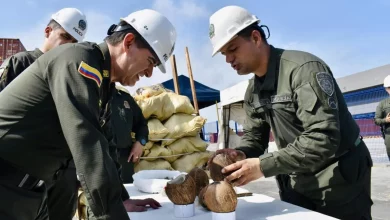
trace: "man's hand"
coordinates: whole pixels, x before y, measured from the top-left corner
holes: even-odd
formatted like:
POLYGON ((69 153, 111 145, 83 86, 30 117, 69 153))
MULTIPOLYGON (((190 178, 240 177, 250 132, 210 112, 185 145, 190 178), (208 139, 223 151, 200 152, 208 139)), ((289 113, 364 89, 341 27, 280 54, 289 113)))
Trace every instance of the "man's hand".
POLYGON ((127 212, 143 212, 147 210, 147 208, 146 206, 148 205, 154 209, 159 209, 157 208, 161 207, 160 202, 159 204, 156 200, 149 198, 148 199, 138 200, 129 199, 123 202, 124 205, 127 212))
POLYGON ((390 123, 390 113, 388 114, 387 115, 386 117, 385 120, 387 123, 390 123))
POLYGON ((222 173, 228 173, 234 171, 233 173, 225 178, 226 181, 230 182, 235 186, 241 186, 245 185, 250 182, 260 178, 264 176, 264 175, 261 170, 260 165, 260 159, 258 158, 252 158, 248 159, 242 160, 227 166, 226 167, 222 169, 222 173))
POLYGON ((138 162, 140 158, 142 155, 143 151, 143 147, 139 141, 136 141, 133 145, 129 156, 128 158, 128 162, 132 161, 134 163, 138 162))
POLYGON ((207 164, 208 168, 211 162, 217 154, 221 154, 222 153, 227 154, 232 161, 238 161, 246 159, 246 155, 241 151, 233 149, 220 149, 222 150, 217 150, 213 156, 209 158, 209 159, 207 164))

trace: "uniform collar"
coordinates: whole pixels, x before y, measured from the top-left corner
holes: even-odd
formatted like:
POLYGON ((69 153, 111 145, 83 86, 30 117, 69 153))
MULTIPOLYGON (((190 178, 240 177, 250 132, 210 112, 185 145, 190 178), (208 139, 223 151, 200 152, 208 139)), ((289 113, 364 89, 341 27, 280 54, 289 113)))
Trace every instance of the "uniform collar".
POLYGON ((39 48, 37 48, 32 52, 39 57, 40 56, 44 54, 39 48))
POLYGON ((111 58, 108 46, 106 42, 105 42, 98 44, 98 47, 100 50, 103 56, 103 62, 104 62, 102 67, 103 69, 103 90, 105 90, 105 95, 103 95, 103 103, 105 103, 110 99, 111 99, 116 89, 115 88, 115 83, 110 80, 111 60, 111 58))
POLYGON ((265 75, 265 79, 262 83, 260 78, 261 77, 259 77, 255 75, 254 80, 254 85, 252 93, 253 92, 259 92, 263 90, 267 90, 270 91, 275 90, 276 86, 276 84, 277 72, 279 68, 281 55, 283 50, 275 48, 271 45, 270 46, 270 55, 268 63, 267 71, 265 75))
POLYGON ((100 44, 99 43, 98 47, 102 53, 104 61, 103 68, 103 78, 107 78, 110 79, 111 62, 111 58, 108 46, 106 42, 104 42, 100 44))

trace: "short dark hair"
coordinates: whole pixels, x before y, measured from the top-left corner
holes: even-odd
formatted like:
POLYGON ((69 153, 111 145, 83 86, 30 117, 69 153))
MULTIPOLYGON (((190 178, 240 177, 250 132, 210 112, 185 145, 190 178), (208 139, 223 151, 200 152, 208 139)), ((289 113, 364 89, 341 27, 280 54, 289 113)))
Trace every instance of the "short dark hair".
MULTIPOLYGON (((150 48, 149 44, 146 41, 134 28, 129 28, 121 31, 116 31, 110 30, 112 31, 104 40, 110 44, 114 46, 122 42, 124 38, 127 34, 131 33, 135 35, 135 39, 136 45, 140 48, 150 48)), ((129 26, 126 22, 122 21, 117 25, 113 26, 112 25, 110 29, 115 29, 115 27, 119 26, 123 26, 127 25, 129 26)))
POLYGON ((48 24, 47 26, 51 27, 53 30, 57 29, 62 28, 62 26, 54 20, 52 19, 51 19, 48 24))
POLYGON ((135 43, 137 47, 143 49, 143 48, 148 49, 150 50, 153 55, 153 56, 158 60, 156 61, 161 63, 158 56, 157 55, 146 40, 139 34, 137 30, 136 30, 130 25, 127 22, 123 21, 119 21, 121 22, 117 25, 113 25, 109 28, 108 32, 108 36, 105 37, 104 41, 114 46, 122 42, 127 34, 132 33, 135 37, 135 43), (119 31, 114 31, 117 26, 125 26, 127 27, 123 30, 119 31))
POLYGON ((262 39, 265 43, 268 43, 265 34, 264 29, 263 31, 262 26, 260 26, 256 23, 253 24, 240 31, 237 35, 246 39, 249 39, 251 36, 253 31, 257 31, 259 32, 262 39))

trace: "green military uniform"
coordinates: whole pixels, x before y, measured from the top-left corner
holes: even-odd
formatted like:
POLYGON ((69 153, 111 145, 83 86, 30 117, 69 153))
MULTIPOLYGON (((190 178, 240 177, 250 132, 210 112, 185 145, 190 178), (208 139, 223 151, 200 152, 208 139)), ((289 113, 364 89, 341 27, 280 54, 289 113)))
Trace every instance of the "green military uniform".
POLYGON ((18 53, 8 58, 4 61, 0 67, 0 92, 10 83, 21 73, 43 54, 42 51, 37 48, 35 50, 31 51, 27 51, 18 53))
MULTIPOLYGON (((135 101, 126 89, 117 86, 117 88, 113 94, 110 104, 111 113, 109 119, 104 127, 105 132, 111 141, 110 146, 111 155, 117 159, 119 163, 116 163, 119 175, 121 176, 123 183, 132 183, 133 181, 132 176, 134 172, 134 167, 132 162, 126 162, 130 153, 132 145, 131 133, 133 130, 136 134, 136 140, 144 144, 148 141, 148 132, 147 122, 142 113, 142 111, 135 101)), ((84 204, 88 206, 85 214, 89 220, 94 220, 96 218, 89 206, 89 204, 84 204)), ((124 201, 130 198, 126 191, 122 196, 122 201, 124 201)))
POLYGON ((73 157, 77 170, 77 174, 92 210, 100 219, 129 219, 123 205, 121 196, 127 194, 120 180, 115 164, 110 155, 109 142, 105 136, 102 127, 109 116, 109 109, 106 104, 111 96, 109 92, 113 86, 110 80, 111 61, 108 46, 104 43, 97 45, 93 43, 86 42, 78 44, 67 44, 56 47, 43 55, 10 84, 0 95, 0 103, 8 103, 0 106, 0 162, 2 168, 0 172, 0 219, 8 219, 17 216, 21 219, 34 219, 42 201, 43 190, 41 184, 42 180, 49 184, 57 179, 73 157))
POLYGON ((375 118, 375 124, 381 127, 382 132, 385 140, 385 142, 387 153, 389 159, 390 161, 390 123, 387 123, 385 119, 386 119, 386 117, 390 112, 390 98, 386 98, 379 103, 376 109, 375 118))
MULTIPOLYGON (((41 220, 50 218, 51 219, 65 220, 73 217, 77 207, 77 192, 78 186, 76 174, 76 169, 72 160, 69 164, 68 168, 59 179, 52 184, 46 185, 47 191, 47 197, 44 201, 39 214, 36 220, 41 220)), ((0 80, 0 92, 37 59, 44 53, 39 49, 37 48, 33 51, 29 51, 17 53, 6 60, 0 68, 1 75, 0 80)))
POLYGON ((372 162, 368 149, 361 139, 359 128, 352 117, 348 110, 342 94, 332 75, 330 68, 320 59, 308 53, 278 49, 271 46, 271 51, 266 76, 252 78, 246 91, 244 107, 247 115, 247 122, 244 126, 244 134, 241 144, 237 149, 243 151, 248 158, 255 157, 260 157, 260 166, 265 177, 277 176, 282 200, 338 218, 347 219, 370 219, 370 208, 372 204, 370 197, 370 174, 372 162), (271 129, 279 150, 271 153, 263 153, 268 146, 269 134, 271 129))
POLYGON ((136 133, 135 140, 140 142, 144 146, 148 140, 148 136, 149 132, 147 124, 147 120, 143 117, 142 111, 131 95, 130 95, 126 89, 118 87, 117 91, 114 95, 112 105, 112 120, 113 132, 116 138, 116 145, 118 149, 118 160, 122 167, 121 176, 124 183, 132 183, 133 181, 132 175, 134 174, 134 164, 131 162, 127 162, 133 143, 130 134, 132 132, 136 133))

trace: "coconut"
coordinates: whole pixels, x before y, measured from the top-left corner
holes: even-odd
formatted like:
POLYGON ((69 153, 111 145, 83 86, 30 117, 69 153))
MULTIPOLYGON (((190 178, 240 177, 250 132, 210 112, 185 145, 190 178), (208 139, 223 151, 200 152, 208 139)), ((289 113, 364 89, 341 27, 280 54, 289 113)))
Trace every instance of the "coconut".
POLYGON ((220 154, 217 154, 213 159, 211 162, 209 167, 210 173, 211 178, 215 181, 223 181, 225 177, 230 175, 232 172, 227 173, 223 174, 222 171, 222 169, 226 166, 230 165, 231 164, 235 162, 231 160, 227 154, 222 154, 224 153, 220 154))
POLYGON ((189 175, 195 180, 196 186, 196 195, 198 196, 200 191, 206 186, 209 184, 209 178, 207 174, 203 169, 196 167, 192 169, 188 174, 189 175))
POLYGON ((195 180, 189 175, 182 174, 180 175, 174 179, 168 182, 167 183, 165 190, 168 197, 172 203, 176 204, 177 205, 186 205, 194 203, 196 195, 196 190, 195 192, 196 187, 195 180))
POLYGON ((203 188, 201 190, 198 195, 198 201, 201 206, 207 209, 208 209, 204 202, 204 195, 208 187, 208 185, 203 188))
POLYGON ((237 204, 237 196, 235 191, 232 186, 228 183, 224 181, 216 181, 218 182, 214 182, 207 186, 204 193, 202 198, 202 202, 207 206, 207 208, 213 212, 220 213, 227 213, 235 211, 237 204))

